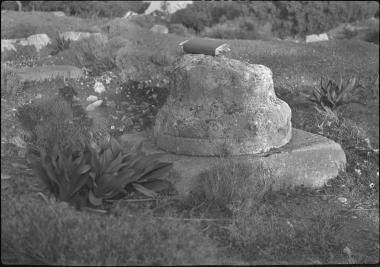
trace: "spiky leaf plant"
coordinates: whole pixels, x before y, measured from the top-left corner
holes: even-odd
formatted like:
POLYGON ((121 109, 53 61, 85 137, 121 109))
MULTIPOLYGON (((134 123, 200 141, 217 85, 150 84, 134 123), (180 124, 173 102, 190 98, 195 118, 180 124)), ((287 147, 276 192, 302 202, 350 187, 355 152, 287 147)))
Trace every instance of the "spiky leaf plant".
POLYGON ((79 192, 90 179, 89 173, 91 169, 89 162, 91 155, 88 150, 80 151, 74 151, 70 149, 66 149, 65 151, 61 150, 57 144, 49 151, 43 149, 39 149, 39 156, 34 156, 30 158, 32 164, 32 168, 50 192, 55 196, 57 200, 64 201, 73 204, 77 204, 80 197, 79 192))
POLYGON ((172 166, 172 163, 166 162, 161 162, 162 153, 158 153, 150 155, 145 155, 141 150, 141 144, 128 153, 124 152, 119 143, 112 136, 108 144, 102 146, 99 152, 92 149, 91 165, 92 169, 90 175, 93 181, 93 187, 89 194, 89 200, 91 204, 98 206, 102 204, 102 200, 111 199, 119 195, 125 195, 127 186, 132 187, 136 190, 150 197, 156 196, 156 192, 170 187, 170 183, 161 179, 166 175, 172 166))
POLYGON ((324 81, 321 76, 320 87, 315 87, 312 95, 307 97, 308 100, 315 103, 315 107, 318 112, 323 113, 329 113, 334 112, 341 106, 352 103, 364 104, 354 98, 355 94, 354 90, 360 87, 357 82, 356 77, 349 78, 347 82, 343 82, 343 78, 341 76, 339 84, 332 80, 324 81))
POLYGON ((58 34, 56 38, 55 39, 55 46, 53 52, 52 51, 51 55, 55 55, 64 50, 66 50, 70 48, 71 43, 70 39, 65 39, 67 38, 62 37, 58 34))

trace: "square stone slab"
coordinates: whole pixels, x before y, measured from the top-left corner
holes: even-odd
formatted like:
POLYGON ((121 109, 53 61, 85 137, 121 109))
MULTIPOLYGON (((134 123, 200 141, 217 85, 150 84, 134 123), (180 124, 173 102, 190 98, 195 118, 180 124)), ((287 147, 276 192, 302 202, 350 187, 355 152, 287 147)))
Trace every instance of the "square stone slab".
MULTIPOLYGON (((321 187, 330 179, 335 178, 340 170, 344 170, 346 163, 346 157, 344 152, 339 144, 325 137, 293 128, 292 131, 292 137, 289 143, 282 147, 265 153, 250 155, 225 157, 191 156, 187 156, 168 153, 163 157, 163 161, 173 161, 173 167, 171 172, 166 179, 172 183, 180 195, 186 195, 192 192, 196 192, 197 188, 200 184, 200 174, 211 170, 232 162, 248 166, 253 170, 250 179, 256 179, 259 175, 256 171, 260 168, 270 172, 270 182, 273 190, 277 190, 286 187, 298 186, 303 185, 306 187, 321 187)), ((143 151, 148 154, 166 152, 157 148, 152 141, 148 139, 144 133, 127 134, 120 137, 119 141, 123 144, 131 147, 144 140, 143 151)))

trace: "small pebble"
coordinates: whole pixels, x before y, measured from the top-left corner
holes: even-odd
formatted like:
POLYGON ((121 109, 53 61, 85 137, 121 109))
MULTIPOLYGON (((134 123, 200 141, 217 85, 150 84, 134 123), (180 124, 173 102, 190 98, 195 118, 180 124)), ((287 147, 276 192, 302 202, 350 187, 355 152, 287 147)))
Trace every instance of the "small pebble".
POLYGON ((103 103, 103 100, 99 100, 97 101, 96 101, 93 103, 87 106, 86 109, 88 111, 92 111, 96 109, 98 107, 103 103))
POLYGON ((94 102, 98 100, 98 97, 93 95, 91 95, 85 100, 89 102, 94 102))
POLYGON ((347 203, 347 198, 343 197, 338 197, 337 200, 342 203, 345 204, 347 203))

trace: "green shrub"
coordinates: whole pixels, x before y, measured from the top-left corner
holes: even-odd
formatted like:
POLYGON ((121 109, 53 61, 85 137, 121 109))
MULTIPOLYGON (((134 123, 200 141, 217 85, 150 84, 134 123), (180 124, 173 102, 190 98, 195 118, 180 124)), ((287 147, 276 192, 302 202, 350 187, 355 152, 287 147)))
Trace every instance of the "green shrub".
POLYGON ((271 35, 270 30, 265 33, 259 33, 259 26, 257 22, 253 19, 249 17, 239 17, 239 18, 232 20, 227 21, 223 23, 216 24, 209 28, 205 28, 201 35, 213 38, 226 39, 240 39, 259 40, 268 39, 271 35))
POLYGON ((378 3, 371 1, 328 1, 324 2, 320 1, 257 1, 229 2, 212 1, 211 2, 199 1, 187 6, 186 8, 179 10, 172 15, 171 23, 179 23, 198 32, 202 31, 206 27, 210 27, 217 24, 240 17, 248 16, 255 20, 260 24, 264 24, 269 22, 273 25, 272 32, 274 36, 282 38, 289 36, 304 36, 308 34, 322 33, 342 23, 365 19, 374 16, 378 9, 378 3))
POLYGON ((187 28, 182 24, 176 23, 178 24, 169 24, 169 33, 175 34, 177 35, 186 37, 190 35, 187 28))
POLYGON ((256 209, 243 210, 234 214, 232 224, 228 227, 231 242, 236 246, 236 249, 242 253, 244 258, 250 260, 254 260, 258 258, 264 258, 268 262, 278 264, 309 264, 316 260, 322 263, 328 263, 339 262, 337 256, 341 256, 344 245, 335 238, 334 231, 334 227, 336 224, 337 215, 331 209, 322 208, 312 213, 308 222, 295 220, 281 216, 269 206, 263 205, 256 209))
POLYGON ((54 96, 35 100, 34 102, 20 106, 17 111, 17 117, 23 129, 31 133, 32 137, 31 144, 41 148, 47 149, 54 146, 56 144, 63 149, 67 147, 82 147, 84 143, 88 140, 89 136, 88 132, 89 126, 84 124, 83 121, 78 121, 74 120, 74 115, 70 104, 60 97, 54 96))
POLYGON ((17 75, 12 69, 8 67, 4 64, 1 64, 1 95, 4 96, 14 96, 19 92, 20 92, 23 87, 23 83, 17 75))
MULTIPOLYGON (((35 34, 42 33, 35 25, 26 23, 17 23, 13 25, 10 27, 12 28, 7 31, 8 33, 6 37, 8 39, 13 39, 26 38, 30 36, 35 34)), ((2 38, 4 38, 3 35, 2 38)))
POLYGON ((362 104, 361 102, 354 98, 355 90, 361 86, 357 82, 355 77, 350 78, 347 82, 343 83, 343 79, 341 76, 339 84, 332 80, 328 80, 327 82, 324 82, 322 77, 320 83, 320 87, 315 87, 314 91, 312 96, 307 97, 308 100, 316 104, 315 107, 319 113, 328 113, 335 112, 337 108, 347 104, 353 103, 357 103, 362 104))
POLYGON ((215 245, 208 237, 203 235, 198 226, 194 223, 167 220, 156 218, 149 214, 132 217, 124 211, 119 217, 77 211, 60 203, 52 203, 47 205, 39 199, 23 196, 16 198, 6 198, 2 193, 1 208, 1 254, 2 262, 6 264, 38 264, 63 265, 173 265, 218 264, 216 253, 217 249, 215 245))
MULTIPOLYGON (((86 17, 96 16, 105 17, 122 17, 128 11, 133 11, 137 13, 143 13, 150 4, 138 1, 130 1, 126 2, 120 1, 110 1, 106 2, 102 1, 37 1, 23 1, 23 8, 25 11, 29 11, 33 10, 38 11, 63 11, 68 15, 72 15, 86 17)), ((13 4, 9 3, 2 3, 2 8, 7 9, 17 10, 17 6, 14 1, 3 1, 6 2, 13 2, 13 4)))
POLYGON ((59 53, 61 51, 69 49, 70 47, 71 42, 70 39, 66 39, 62 37, 58 36, 60 35, 58 33, 57 36, 55 39, 54 47, 52 53, 51 51, 51 55, 55 55, 59 53))
POLYGON ((225 164, 217 167, 210 171, 200 175, 201 184, 200 195, 199 197, 207 199, 207 200, 215 203, 222 208, 234 211, 244 208, 251 207, 261 202, 266 194, 270 191, 272 182, 270 172, 264 169, 260 166, 254 169, 248 164, 235 163, 230 161, 225 164))
POLYGON ((97 76, 102 72, 111 70, 115 68, 116 64, 115 59, 110 50, 106 41, 100 38, 92 37, 85 39, 72 43, 71 47, 68 51, 73 54, 79 66, 89 68, 92 75, 97 76))

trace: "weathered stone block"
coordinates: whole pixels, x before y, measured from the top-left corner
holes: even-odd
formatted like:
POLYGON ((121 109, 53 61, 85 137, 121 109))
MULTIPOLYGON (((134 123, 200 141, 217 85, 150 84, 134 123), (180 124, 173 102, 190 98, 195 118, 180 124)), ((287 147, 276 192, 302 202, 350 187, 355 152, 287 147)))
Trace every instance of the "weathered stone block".
POLYGON ((255 65, 223 57, 215 57, 203 55, 185 55, 173 66, 172 77, 169 85, 171 93, 167 101, 157 115, 154 131, 158 147, 170 152, 185 155, 213 156, 222 155, 242 155, 259 153, 267 151, 272 148, 278 148, 288 143, 291 137, 291 111, 287 103, 277 98, 274 91, 271 69, 261 65, 255 65))
MULTIPOLYGON (((289 143, 279 148, 271 150, 267 152, 254 155, 235 156, 225 157, 189 156, 167 153, 162 160, 173 162, 173 169, 167 179, 172 182, 179 194, 184 195, 197 191, 201 183, 201 174, 232 162, 241 165, 246 165, 252 169, 250 179, 259 179, 261 174, 256 171, 261 168, 269 172, 271 181, 266 181, 272 184, 272 189, 277 190, 284 187, 293 186, 319 187, 324 185, 327 181, 337 176, 339 171, 345 168, 346 162, 345 154, 340 145, 333 141, 325 137, 293 128, 293 135, 289 143)), ((146 135, 138 133, 122 135, 119 139, 128 149, 139 142, 144 141, 143 150, 148 154, 162 152, 146 135)))

